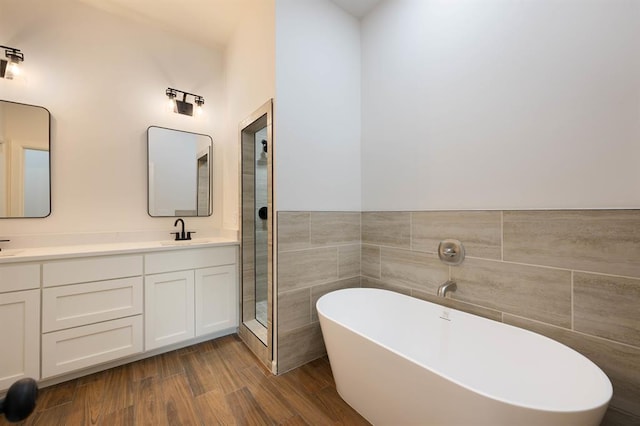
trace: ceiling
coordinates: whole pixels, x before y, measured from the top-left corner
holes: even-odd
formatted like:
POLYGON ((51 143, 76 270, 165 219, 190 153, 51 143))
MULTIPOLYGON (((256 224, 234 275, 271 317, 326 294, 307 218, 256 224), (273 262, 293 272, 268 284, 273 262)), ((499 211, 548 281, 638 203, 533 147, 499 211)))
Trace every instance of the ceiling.
POLYGON ((265 0, 78 0, 84 3, 103 10, 126 18, 149 23, 211 47, 219 48, 225 46, 239 23, 243 13, 254 5, 265 0))
MULTIPOLYGON (((226 45, 240 21, 243 13, 264 0, 78 0, 84 3, 100 9, 126 18, 157 25, 166 30, 214 48, 220 48, 226 45)), ((330 0, 355 17, 360 18, 383 0, 330 0)))
POLYGON ((383 0, 331 0, 336 4, 354 16, 358 18, 362 18, 364 16, 378 4, 383 0))

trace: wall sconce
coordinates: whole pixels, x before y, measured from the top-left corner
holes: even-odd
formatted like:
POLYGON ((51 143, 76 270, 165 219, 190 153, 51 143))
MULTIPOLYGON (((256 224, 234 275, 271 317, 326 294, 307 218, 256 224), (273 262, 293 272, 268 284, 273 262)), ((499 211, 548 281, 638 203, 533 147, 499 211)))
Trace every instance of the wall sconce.
POLYGON ((24 61, 24 54, 18 49, 7 46, 0 45, 0 48, 5 48, 5 55, 7 59, 5 61, 4 59, 0 60, 0 78, 12 79, 20 74, 20 63, 24 61))
POLYGON ((189 116, 193 116, 193 104, 188 102, 187 101, 187 96, 189 95, 194 97, 194 102, 197 106, 197 113, 202 114, 202 106, 205 102, 202 96, 194 94, 171 88, 167 88, 165 93, 169 100, 169 109, 173 112, 189 116), (183 95, 181 100, 177 98, 179 93, 183 95))

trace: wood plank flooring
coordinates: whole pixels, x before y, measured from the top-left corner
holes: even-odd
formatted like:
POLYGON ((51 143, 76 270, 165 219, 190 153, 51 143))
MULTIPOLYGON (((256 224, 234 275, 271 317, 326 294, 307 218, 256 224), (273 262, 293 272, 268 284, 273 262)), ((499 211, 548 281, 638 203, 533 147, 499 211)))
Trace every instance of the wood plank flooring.
MULTIPOLYGON (((27 425, 232 425, 367 425, 370 424, 340 398, 336 391, 329 363, 325 357, 280 376, 271 375, 237 337, 233 335, 164 354, 46 388, 41 390, 35 412, 22 424, 27 425)), ((10 425, 2 416, 0 425, 10 425)))

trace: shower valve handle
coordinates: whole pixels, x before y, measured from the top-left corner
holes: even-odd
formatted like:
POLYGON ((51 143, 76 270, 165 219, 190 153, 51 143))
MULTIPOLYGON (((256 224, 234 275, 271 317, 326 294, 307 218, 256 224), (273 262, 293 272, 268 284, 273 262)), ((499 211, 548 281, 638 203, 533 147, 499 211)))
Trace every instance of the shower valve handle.
POLYGON ((451 247, 448 247, 443 250, 443 254, 448 257, 454 257, 457 253, 455 249, 451 247))

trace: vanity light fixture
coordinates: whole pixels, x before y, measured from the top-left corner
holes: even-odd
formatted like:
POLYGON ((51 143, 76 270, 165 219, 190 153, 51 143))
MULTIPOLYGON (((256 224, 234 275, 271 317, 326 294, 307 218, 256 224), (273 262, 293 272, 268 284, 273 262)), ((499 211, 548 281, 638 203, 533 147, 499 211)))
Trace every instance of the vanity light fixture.
POLYGON ((19 49, 7 46, 0 45, 0 48, 5 48, 5 55, 7 59, 0 60, 0 77, 8 79, 12 79, 20 74, 20 63, 24 61, 24 55, 19 49))
POLYGON ((204 103, 204 99, 202 96, 172 88, 167 88, 165 93, 169 100, 170 107, 173 112, 189 116, 193 116, 193 104, 188 102, 187 101, 187 96, 189 95, 194 97, 194 101, 198 108, 198 113, 201 113, 202 106, 204 103), (177 97, 179 93, 183 95, 181 100, 177 97))

